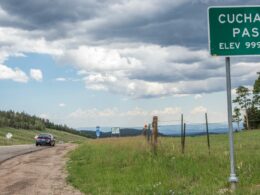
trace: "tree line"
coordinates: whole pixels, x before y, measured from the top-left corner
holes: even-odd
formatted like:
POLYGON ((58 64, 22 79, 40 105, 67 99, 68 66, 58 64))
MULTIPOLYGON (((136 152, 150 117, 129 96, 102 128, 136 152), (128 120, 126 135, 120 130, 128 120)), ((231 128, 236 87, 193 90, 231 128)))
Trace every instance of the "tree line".
POLYGON ((237 123, 239 128, 239 124, 243 119, 243 124, 245 129, 255 129, 260 128, 260 72, 258 72, 258 77, 255 81, 252 90, 244 86, 239 86, 236 90, 236 97, 233 101, 235 104, 233 117, 233 121, 237 123), (243 118, 240 117, 243 115, 243 118))
POLYGON ((18 129, 22 129, 41 130, 45 130, 46 128, 59 130, 87 137, 89 136, 86 134, 82 134, 81 132, 69 127, 66 125, 56 124, 52 122, 51 123, 48 119, 44 119, 36 116, 32 116, 24 112, 17 112, 11 110, 7 111, 0 111, 0 127, 9 127, 18 129))

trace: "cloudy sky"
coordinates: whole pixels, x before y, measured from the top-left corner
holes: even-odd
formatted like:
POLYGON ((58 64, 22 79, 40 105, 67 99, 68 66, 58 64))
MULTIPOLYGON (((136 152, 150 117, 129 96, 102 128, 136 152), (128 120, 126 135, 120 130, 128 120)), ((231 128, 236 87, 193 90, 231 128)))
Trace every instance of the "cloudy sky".
MULTIPOLYGON (((226 109, 225 80, 225 63, 223 57, 210 57, 208 50, 207 21, 207 7, 215 5, 258 5, 258 0, 247 1, 243 0, 143 0, 52 0, 0 0, 0 110, 7 110, 24 111, 28 113, 47 118, 57 123, 66 124, 73 127, 110 126, 140 126, 151 121, 153 115, 158 115, 160 124, 171 124, 179 122, 182 112, 187 122, 204 122, 204 112, 208 112, 210 122, 227 122, 226 109)), ((232 65, 232 88, 242 85, 251 86, 256 78, 256 72, 260 70, 259 57, 235 57, 231 59, 232 65)))

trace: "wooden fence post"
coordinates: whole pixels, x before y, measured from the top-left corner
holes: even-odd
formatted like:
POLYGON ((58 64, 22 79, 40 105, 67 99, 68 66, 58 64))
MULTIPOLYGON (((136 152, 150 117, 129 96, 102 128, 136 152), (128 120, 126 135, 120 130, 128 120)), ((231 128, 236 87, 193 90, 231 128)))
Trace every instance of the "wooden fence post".
POLYGON ((183 126, 184 128, 183 121, 183 114, 181 114, 181 149, 182 153, 184 153, 183 144, 183 140, 184 130, 183 126))
POLYGON ((184 123, 183 128, 183 141, 182 152, 184 155, 185 148, 185 144, 186 130, 186 123, 184 123))
POLYGON ((158 116, 153 116, 153 120, 152 125, 153 129, 153 133, 152 138, 153 136, 153 141, 152 146, 153 144, 154 153, 156 153, 158 140, 158 116))
POLYGON ((208 124, 208 120, 207 113, 205 113, 206 127, 207 141, 208 149, 209 155, 210 153, 210 144, 209 133, 208 124))
POLYGON ((148 144, 150 140, 150 136, 151 132, 150 130, 151 128, 151 124, 148 124, 147 133, 147 140, 148 144))

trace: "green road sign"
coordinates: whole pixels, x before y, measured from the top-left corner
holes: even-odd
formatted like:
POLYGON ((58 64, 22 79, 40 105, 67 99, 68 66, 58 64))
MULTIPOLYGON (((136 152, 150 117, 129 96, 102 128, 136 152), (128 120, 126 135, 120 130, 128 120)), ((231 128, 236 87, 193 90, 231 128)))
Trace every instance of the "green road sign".
POLYGON ((246 55, 260 55, 260 6, 247 6, 245 7, 210 7, 208 10, 209 43, 209 47, 211 55, 216 56, 223 56, 246 55))

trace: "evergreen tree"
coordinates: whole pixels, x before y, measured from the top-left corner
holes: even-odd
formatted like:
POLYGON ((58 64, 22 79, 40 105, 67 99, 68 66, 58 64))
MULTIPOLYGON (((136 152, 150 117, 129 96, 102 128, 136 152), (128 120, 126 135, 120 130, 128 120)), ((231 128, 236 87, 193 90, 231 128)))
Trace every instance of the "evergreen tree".
POLYGON ((232 117, 233 117, 233 122, 236 122, 237 123, 238 131, 240 128, 240 121, 242 121, 241 116, 240 109, 236 107, 234 109, 234 113, 232 117))
POLYGON ((233 100, 233 102, 238 104, 241 108, 245 110, 246 129, 250 129, 249 117, 248 110, 251 106, 252 104, 252 100, 250 98, 250 90, 247 88, 243 86, 239 86, 236 90, 237 97, 233 100))
POLYGON ((255 107, 259 108, 260 106, 260 72, 258 72, 258 79, 255 81, 253 89, 253 103, 255 107))

